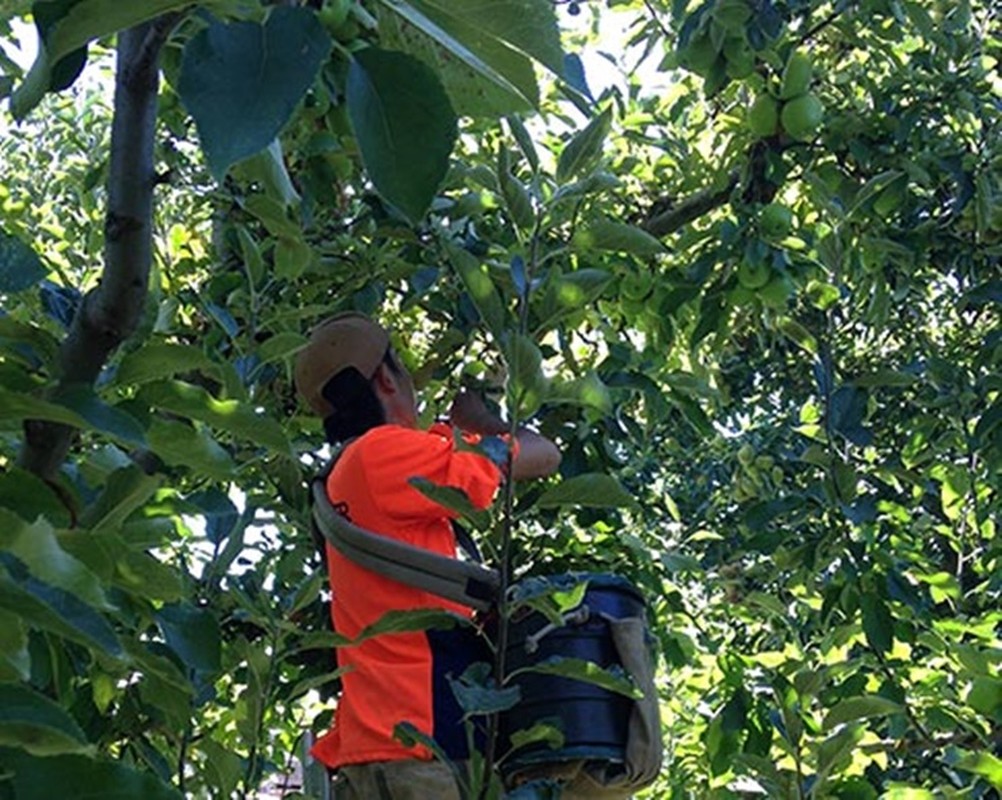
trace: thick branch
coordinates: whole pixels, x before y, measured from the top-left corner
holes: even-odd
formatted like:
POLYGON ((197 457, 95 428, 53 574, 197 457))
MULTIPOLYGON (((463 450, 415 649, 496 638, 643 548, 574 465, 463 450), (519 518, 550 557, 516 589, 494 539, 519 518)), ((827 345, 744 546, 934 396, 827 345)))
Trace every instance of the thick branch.
MULTIPOLYGON (((164 17, 119 33, 105 231, 104 268, 99 286, 84 298, 59 353, 59 379, 53 395, 57 397, 68 386, 93 384, 111 353, 136 330, 144 309, 152 256, 152 204, 156 178, 153 159, 159 72, 158 62, 160 49, 176 17, 164 17)), ((25 426, 26 441, 20 465, 46 479, 52 479, 65 458, 74 434, 72 427, 30 420, 25 426)))
POLYGON ((669 235, 685 225, 727 202, 739 180, 738 172, 731 172, 726 185, 720 189, 708 188, 698 192, 685 200, 679 205, 649 219, 643 224, 643 228, 653 236, 662 237, 669 235))

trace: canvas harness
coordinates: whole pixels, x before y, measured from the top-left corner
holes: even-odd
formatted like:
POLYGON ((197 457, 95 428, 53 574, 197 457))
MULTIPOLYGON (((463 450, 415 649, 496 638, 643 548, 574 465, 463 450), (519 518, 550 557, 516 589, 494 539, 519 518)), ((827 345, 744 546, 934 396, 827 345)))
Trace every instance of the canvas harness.
POLYGON ((311 482, 312 518, 315 526, 324 539, 346 558, 365 568, 406 585, 481 611, 487 610, 497 601, 500 584, 499 571, 484 566, 480 561, 479 553, 470 535, 458 525, 453 525, 458 544, 473 561, 465 561, 431 552, 364 529, 351 522, 336 510, 326 494, 326 479, 340 455, 339 450, 320 475, 311 482))

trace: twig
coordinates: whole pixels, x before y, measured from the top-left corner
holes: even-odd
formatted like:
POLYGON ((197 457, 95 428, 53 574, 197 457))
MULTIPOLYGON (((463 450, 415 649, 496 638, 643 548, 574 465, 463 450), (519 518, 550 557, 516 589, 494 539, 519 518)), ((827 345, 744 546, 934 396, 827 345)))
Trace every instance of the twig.
POLYGON ((727 202, 739 180, 738 172, 731 172, 724 188, 717 189, 710 187, 694 194, 676 207, 648 219, 641 227, 655 237, 664 237, 674 232, 683 226, 727 202))

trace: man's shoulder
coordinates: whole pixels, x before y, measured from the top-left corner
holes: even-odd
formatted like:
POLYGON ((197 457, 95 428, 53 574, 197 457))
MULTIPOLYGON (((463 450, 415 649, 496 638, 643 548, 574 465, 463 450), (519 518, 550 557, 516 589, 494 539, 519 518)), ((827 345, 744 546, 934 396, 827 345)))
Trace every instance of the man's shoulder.
POLYGON ((375 453, 383 456, 402 451, 434 452, 439 450, 445 445, 451 446, 450 428, 437 424, 426 430, 391 424, 384 424, 371 429, 354 441, 347 449, 353 449, 358 457, 370 453, 375 453))

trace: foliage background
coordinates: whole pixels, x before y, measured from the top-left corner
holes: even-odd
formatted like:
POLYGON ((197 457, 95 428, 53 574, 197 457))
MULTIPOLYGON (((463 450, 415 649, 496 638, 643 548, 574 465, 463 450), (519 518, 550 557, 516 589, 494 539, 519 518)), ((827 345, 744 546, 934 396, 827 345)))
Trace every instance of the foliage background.
MULTIPOLYGON (((648 797, 993 797, 1002 787, 999 520, 1002 177, 1000 139, 1002 22, 992 3, 929 0, 496 3, 415 3, 315 4, 237 2, 136 4, 138 17, 92 0, 34 5, 35 21, 51 12, 48 46, 66 60, 90 39, 86 77, 30 108, 22 70, 3 55, 0 86, 23 121, 4 113, 0 197, 0 696, 0 796, 29 799, 88 784, 103 797, 246 796, 285 770, 305 731, 326 725, 331 642, 307 520, 304 480, 319 464, 320 425, 296 406, 290 363, 310 324, 343 307, 377 314, 396 331, 432 416, 462 383, 497 389, 500 403, 562 444, 565 501, 551 494, 560 483, 519 489, 514 547, 518 573, 618 572, 646 590, 658 652, 667 766, 648 797), (148 290, 139 301, 137 322, 90 383, 67 384, 60 356, 83 298, 109 280, 106 245, 115 33, 158 13, 175 14, 162 50, 152 170, 158 176, 148 290), (810 54, 809 92, 824 105, 824 119, 798 139, 783 128, 753 129, 756 97, 780 95, 792 52, 810 54), (208 12, 246 27, 219 90, 192 56, 208 12), (600 52, 599 27, 623 30, 627 45, 603 55, 622 75, 594 98, 568 55, 600 52), (315 49, 315 69, 276 57, 261 85, 247 86, 241 56, 295 35, 315 49), (78 430, 52 471, 29 458, 33 419, 78 430), (389 116, 389 143, 367 115, 376 107, 389 116), (435 24, 454 34, 449 48, 429 43, 435 24), (240 114, 260 99, 268 114, 240 114)), ((32 3, 5 4, 0 29, 32 14, 32 3)))

